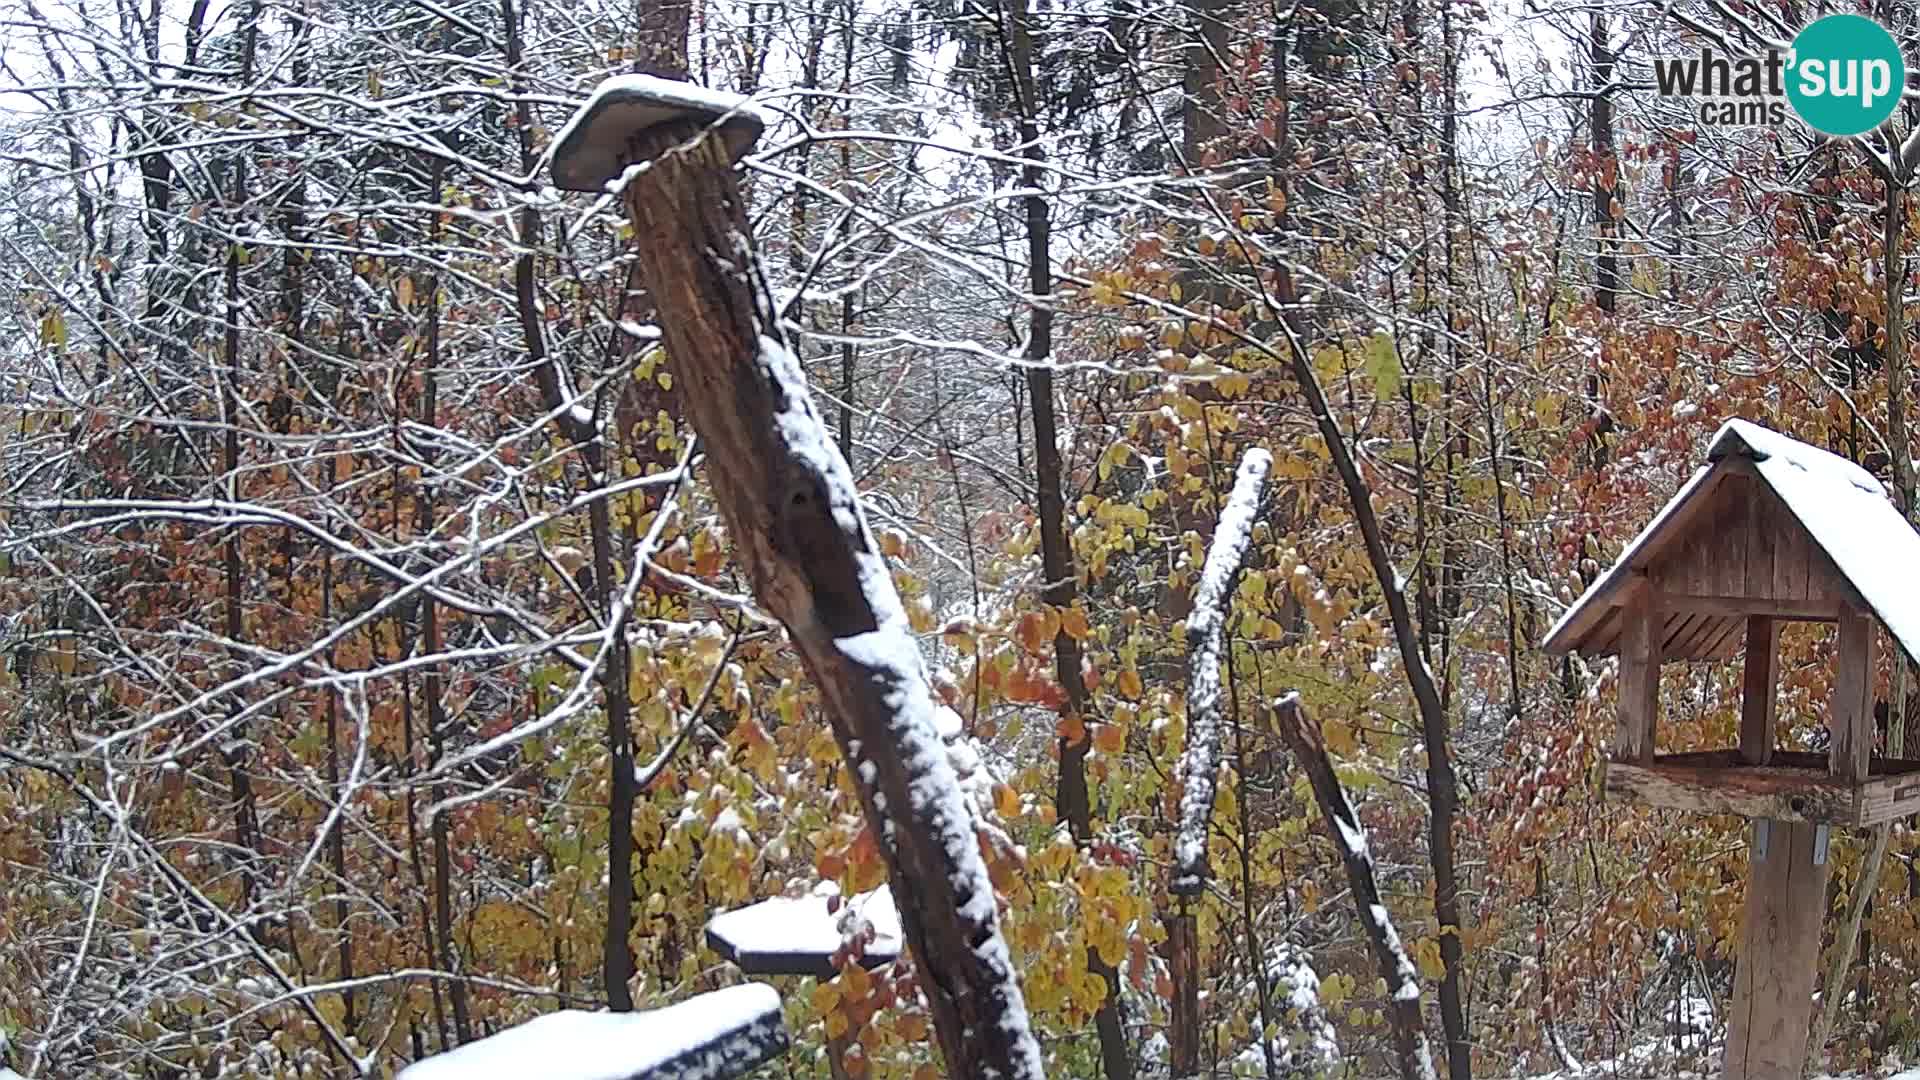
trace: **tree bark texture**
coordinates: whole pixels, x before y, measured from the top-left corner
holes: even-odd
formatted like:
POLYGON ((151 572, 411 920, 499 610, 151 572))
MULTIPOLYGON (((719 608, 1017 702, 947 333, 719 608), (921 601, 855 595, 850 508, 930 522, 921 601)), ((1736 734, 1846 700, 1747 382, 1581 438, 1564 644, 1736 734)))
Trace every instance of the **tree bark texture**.
POLYGON ((998 922, 997 903, 954 775, 934 729, 929 685, 889 575, 864 517, 849 470, 812 403, 753 255, 742 196, 720 141, 689 120, 641 131, 631 145, 631 160, 653 162, 626 190, 646 286, 659 308, 665 343, 685 381, 688 412, 702 443, 717 503, 757 600, 783 622, 814 682, 890 872, 890 880, 950 1076, 1036 1080, 1044 1071, 998 922))
POLYGON ((1338 779, 1318 724, 1293 694, 1274 704, 1275 725, 1309 780, 1329 834, 1341 856, 1368 946, 1390 994, 1387 1010, 1402 1075, 1407 1080, 1435 1080, 1435 1071, 1422 1022, 1417 977, 1381 899, 1374 867, 1362 827, 1338 779))

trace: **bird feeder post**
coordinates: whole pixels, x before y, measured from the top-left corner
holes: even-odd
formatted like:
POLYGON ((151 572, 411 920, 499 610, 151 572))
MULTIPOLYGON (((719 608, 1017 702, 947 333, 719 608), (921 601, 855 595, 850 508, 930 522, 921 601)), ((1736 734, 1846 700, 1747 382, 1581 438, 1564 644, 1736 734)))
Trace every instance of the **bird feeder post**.
POLYGON ((1547 651, 1619 656, 1617 730, 1604 782, 1607 793, 1657 807, 1751 818, 1748 891, 1724 1063, 1728 1080, 1799 1080, 1806 1057, 1826 898, 1830 829, 1877 826, 1920 811, 1920 762, 1874 756, 1875 636, 1883 623, 1908 658, 1920 654, 1920 609, 1904 576, 1920 559, 1920 539, 1872 476, 1842 458, 1737 419, 1726 424, 1708 447, 1708 462, 1548 634, 1547 651), (1659 672, 1663 662, 1733 659, 1745 647, 1738 744, 1731 748, 1660 754, 1656 742, 1659 672), (1785 621, 1836 623, 1832 696, 1825 718, 1831 741, 1826 755, 1778 747, 1776 728, 1780 630, 1785 621))

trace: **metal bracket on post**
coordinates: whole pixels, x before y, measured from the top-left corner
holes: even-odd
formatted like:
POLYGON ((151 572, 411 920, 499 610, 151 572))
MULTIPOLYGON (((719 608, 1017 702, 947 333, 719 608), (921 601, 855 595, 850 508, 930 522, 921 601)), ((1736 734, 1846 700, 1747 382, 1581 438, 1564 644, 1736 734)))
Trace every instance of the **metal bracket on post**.
POLYGON ((1770 820, 1763 818, 1755 818, 1754 823, 1753 850, 1753 859, 1762 860, 1767 856, 1769 844, 1770 820))
POLYGON ((1812 860, 1813 866, 1821 866, 1826 864, 1830 839, 1830 827, 1826 824, 1818 824, 1816 828, 1813 843, 1812 860))

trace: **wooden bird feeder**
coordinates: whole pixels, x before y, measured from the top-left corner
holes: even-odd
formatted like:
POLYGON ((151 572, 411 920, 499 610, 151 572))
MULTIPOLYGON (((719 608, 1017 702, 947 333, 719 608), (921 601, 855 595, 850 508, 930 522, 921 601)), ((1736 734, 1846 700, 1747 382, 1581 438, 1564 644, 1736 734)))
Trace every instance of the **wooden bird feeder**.
POLYGON ((1910 657, 1920 652, 1920 610, 1903 575, 1920 571, 1920 539, 1871 475, 1842 458, 1745 421, 1725 423, 1710 444, 1707 462, 1552 629, 1543 645, 1547 652, 1619 657, 1618 728, 1604 782, 1606 792, 1656 807, 1754 818, 1744 942, 1738 966, 1725 1061, 1726 1077, 1798 1080, 1805 1057, 1824 909, 1829 828, 1881 824, 1920 810, 1920 763, 1874 755, 1875 619, 1910 657), (1729 659, 1745 651, 1739 745, 1731 748, 1671 754, 1657 753, 1659 669, 1665 661, 1729 659), (1779 629, 1791 621, 1838 624, 1826 754, 1782 749, 1776 740, 1779 629))

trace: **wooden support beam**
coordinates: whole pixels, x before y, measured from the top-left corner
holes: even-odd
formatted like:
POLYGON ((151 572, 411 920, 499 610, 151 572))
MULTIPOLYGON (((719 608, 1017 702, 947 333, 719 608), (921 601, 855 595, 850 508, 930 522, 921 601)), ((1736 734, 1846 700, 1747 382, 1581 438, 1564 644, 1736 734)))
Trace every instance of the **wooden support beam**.
POLYGON ((1836 600, 1775 599, 1747 596, 1691 593, 1661 590, 1656 592, 1655 603, 1662 611, 1705 615, 1724 618, 1764 615, 1784 620, 1813 621, 1829 621, 1838 617, 1841 605, 1836 600))
POLYGON ((1621 610, 1623 625, 1621 638, 1618 701, 1618 729, 1614 749, 1614 760, 1630 762, 1651 762, 1654 752, 1662 636, 1661 619, 1650 584, 1644 572, 1636 573, 1625 588, 1621 610))
POLYGON ((1844 781, 1831 775, 1825 755, 1775 749, 1767 766, 1743 764, 1738 750, 1701 751, 1657 756, 1651 763, 1609 762, 1603 783, 1609 797, 1620 796, 1645 805, 1697 813, 1726 814, 1846 827, 1866 827, 1920 813, 1920 762, 1875 758, 1872 778, 1860 783, 1844 781))
POLYGON ((1873 618, 1860 608, 1850 607, 1840 615, 1835 651, 1835 671, 1829 718, 1830 740, 1830 769, 1834 777, 1849 782, 1864 781, 1869 774, 1869 763, 1874 740, 1873 695, 1877 633, 1873 618))
POLYGON ((1748 765, 1765 765, 1773 753, 1777 701, 1777 666, 1781 625, 1779 620, 1757 614, 1746 619, 1746 653, 1744 662, 1742 707, 1740 729, 1740 759, 1748 765))
POLYGON ((1812 997, 1819 954, 1828 867, 1825 860, 1815 863, 1817 825, 1760 819, 1752 822, 1752 847, 1742 950, 1737 962, 1723 1075, 1728 1080, 1800 1080, 1813 1013, 1812 997))

